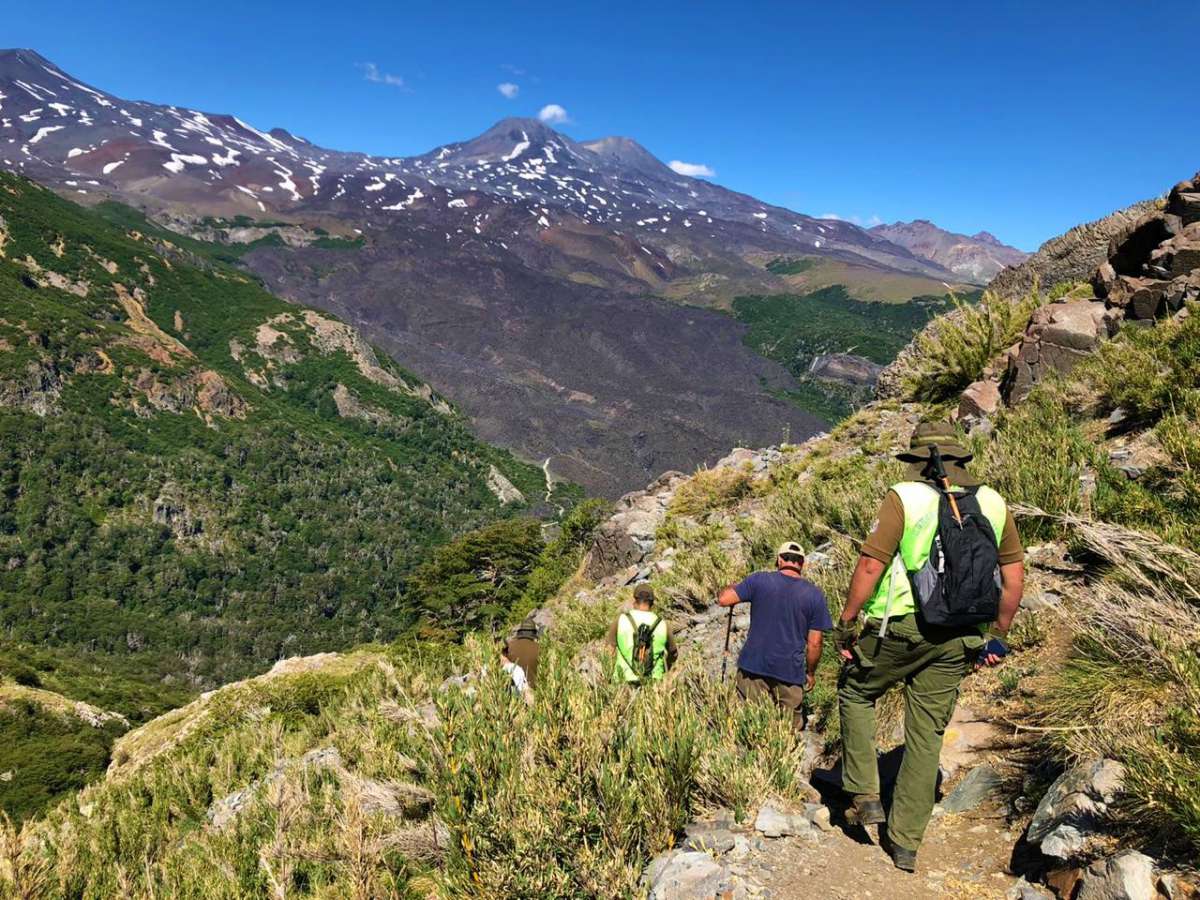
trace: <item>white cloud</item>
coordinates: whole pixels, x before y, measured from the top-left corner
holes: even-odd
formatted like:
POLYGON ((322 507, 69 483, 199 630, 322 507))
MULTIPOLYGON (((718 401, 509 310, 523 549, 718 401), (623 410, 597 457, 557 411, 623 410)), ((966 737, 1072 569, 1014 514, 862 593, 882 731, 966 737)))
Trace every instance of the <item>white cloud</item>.
POLYGON ((564 124, 570 121, 568 114, 564 107, 558 104, 548 104, 542 108, 538 114, 538 119, 543 122, 549 124, 564 124))
POLYGON ((883 220, 875 213, 865 219, 856 215, 844 216, 837 213, 829 212, 821 215, 817 218, 824 219, 848 222, 866 228, 870 228, 878 225, 883 224, 883 220))
POLYGON ((675 173, 691 177, 715 177, 717 172, 707 165, 700 163, 692 163, 676 160, 672 160, 668 165, 675 173))
POLYGON ((406 87, 406 81, 400 76, 381 71, 375 63, 371 62, 367 62, 360 65, 364 72, 364 77, 366 81, 402 88, 406 87))
POLYGON ((505 98, 510 100, 514 99, 518 96, 520 88, 517 84, 510 82, 505 82, 497 85, 497 89, 505 98))

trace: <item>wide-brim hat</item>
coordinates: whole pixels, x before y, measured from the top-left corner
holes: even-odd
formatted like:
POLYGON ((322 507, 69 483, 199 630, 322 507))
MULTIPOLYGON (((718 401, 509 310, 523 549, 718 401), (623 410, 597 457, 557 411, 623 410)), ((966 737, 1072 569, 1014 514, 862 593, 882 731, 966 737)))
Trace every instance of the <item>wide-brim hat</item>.
POLYGON ((908 449, 897 454, 896 459, 909 464, 909 477, 919 480, 932 477, 929 467, 934 447, 938 450, 948 477, 952 483, 962 486, 973 486, 982 483, 964 467, 973 457, 973 453, 962 445, 956 428, 949 422, 920 423, 913 432, 908 449))
POLYGON ((514 638, 537 639, 539 632, 537 625, 532 619, 526 619, 519 625, 514 634, 514 638))

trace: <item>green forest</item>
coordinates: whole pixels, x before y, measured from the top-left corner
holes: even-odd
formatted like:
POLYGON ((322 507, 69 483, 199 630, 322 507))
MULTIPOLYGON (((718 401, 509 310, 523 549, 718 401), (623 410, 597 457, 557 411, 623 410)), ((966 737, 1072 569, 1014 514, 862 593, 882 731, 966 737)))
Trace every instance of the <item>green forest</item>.
MULTIPOLYGON (((148 685, 143 712, 161 711, 160 696, 186 694, 262 670, 278 658, 389 639, 418 624, 423 610, 406 598, 406 581, 436 546, 470 529, 513 515, 539 514, 546 483, 542 471, 472 437, 464 418, 385 356, 346 337, 347 330, 329 316, 307 321, 304 310, 271 296, 212 246, 164 232, 131 210, 87 211, 15 176, 0 175, 0 523, 0 651, 0 667, 24 645, 84 660, 148 685), (534 502, 501 504, 487 484, 494 470, 534 502), (258 342, 265 322, 276 340, 267 348, 258 342), (344 412, 335 396, 339 390, 352 406, 344 412)), ((552 504, 568 507, 581 495, 573 486, 559 485, 552 504)), ((74 697, 90 679, 76 673, 74 697)))
MULTIPOLYGON (((871 302, 852 298, 843 285, 835 285, 802 295, 786 294, 736 297, 733 302, 734 316, 749 327, 742 341, 758 353, 783 365, 798 379, 799 386, 787 396, 802 407, 829 420, 840 421, 869 398, 851 385, 811 377, 809 368, 820 355, 832 353, 852 353, 884 366, 892 361, 896 355, 931 318, 953 307, 953 297, 916 297, 906 303, 871 302)), ((802 272, 809 258, 774 260, 767 268, 778 273, 802 272)))

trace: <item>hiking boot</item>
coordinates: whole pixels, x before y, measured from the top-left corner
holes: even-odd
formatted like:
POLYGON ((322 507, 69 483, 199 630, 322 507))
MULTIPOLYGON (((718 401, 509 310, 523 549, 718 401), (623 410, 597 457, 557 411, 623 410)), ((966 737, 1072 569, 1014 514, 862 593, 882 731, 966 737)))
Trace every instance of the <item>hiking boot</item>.
POLYGON ((894 863, 897 868, 910 873, 915 873, 916 867, 916 851, 901 847, 891 844, 888 849, 890 855, 894 863))
POLYGON ((855 795, 853 802, 853 809, 858 822, 864 826, 882 824, 886 819, 885 813, 879 797, 875 795, 855 795))

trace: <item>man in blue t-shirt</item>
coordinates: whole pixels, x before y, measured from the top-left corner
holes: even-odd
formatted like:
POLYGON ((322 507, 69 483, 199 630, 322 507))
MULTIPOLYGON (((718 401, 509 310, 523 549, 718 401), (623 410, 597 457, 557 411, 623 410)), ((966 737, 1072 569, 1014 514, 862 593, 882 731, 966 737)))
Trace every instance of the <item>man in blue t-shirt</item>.
POLYGON ((744 700, 768 695, 780 706, 792 712, 794 729, 800 731, 805 727, 803 705, 806 690, 811 690, 822 650, 823 632, 833 628, 826 597, 818 587, 803 577, 804 551, 798 543, 786 542, 778 549, 775 572, 755 572, 736 585, 728 585, 719 595, 718 604, 729 608, 743 601, 751 604, 750 630, 738 659, 737 691, 744 700))

